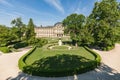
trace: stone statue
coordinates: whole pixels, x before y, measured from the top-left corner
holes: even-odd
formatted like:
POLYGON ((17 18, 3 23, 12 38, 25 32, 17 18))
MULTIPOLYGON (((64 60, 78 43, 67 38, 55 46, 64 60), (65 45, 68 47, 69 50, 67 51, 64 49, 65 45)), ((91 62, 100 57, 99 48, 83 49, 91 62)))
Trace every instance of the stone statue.
POLYGON ((62 45, 62 41, 60 36, 59 38, 58 45, 61 46, 62 45))
POLYGON ((78 75, 74 74, 74 80, 78 80, 77 76, 78 75))

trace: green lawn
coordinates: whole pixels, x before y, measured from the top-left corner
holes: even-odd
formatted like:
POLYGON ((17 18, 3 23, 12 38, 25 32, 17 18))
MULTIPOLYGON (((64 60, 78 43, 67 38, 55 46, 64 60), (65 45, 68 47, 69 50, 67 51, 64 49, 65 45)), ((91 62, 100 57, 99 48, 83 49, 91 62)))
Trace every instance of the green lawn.
POLYGON ((59 46, 55 44, 48 44, 46 45, 41 48, 36 48, 36 47, 31 50, 31 52, 27 53, 27 54, 20 58, 19 63, 19 68, 25 73, 27 73, 31 75, 40 76, 52 77, 63 76, 67 76, 75 74, 73 73, 77 74, 85 72, 92 70, 97 67, 100 63, 101 58, 100 57, 97 53, 95 53, 90 49, 86 47, 85 48, 83 47, 77 47, 77 48, 73 46, 72 45, 72 49, 68 50, 67 46, 69 45, 65 45, 59 46), (54 46, 54 48, 52 49, 47 48, 53 46, 52 47, 54 46))
MULTIPOLYGON (((48 40, 48 43, 58 43, 59 38, 58 37, 54 38, 44 38, 48 40)), ((67 42, 65 41, 69 42, 70 41, 71 43, 71 39, 67 38, 62 38, 64 37, 61 38, 62 42, 67 42)))
POLYGON ((91 60, 94 60, 95 58, 93 55, 82 47, 77 47, 79 48, 73 47, 74 48, 70 50, 66 49, 58 49, 61 47, 57 47, 57 49, 50 50, 44 47, 45 48, 37 48, 32 54, 28 56, 26 60, 25 59, 26 64, 30 65, 31 64, 37 60, 39 60, 39 59, 48 57, 58 55, 59 54, 60 55, 65 54, 74 55, 78 55, 82 57, 84 57, 91 60))
POLYGON ((58 45, 52 48, 53 49, 64 49, 62 50, 68 49, 68 46, 60 46, 58 45))

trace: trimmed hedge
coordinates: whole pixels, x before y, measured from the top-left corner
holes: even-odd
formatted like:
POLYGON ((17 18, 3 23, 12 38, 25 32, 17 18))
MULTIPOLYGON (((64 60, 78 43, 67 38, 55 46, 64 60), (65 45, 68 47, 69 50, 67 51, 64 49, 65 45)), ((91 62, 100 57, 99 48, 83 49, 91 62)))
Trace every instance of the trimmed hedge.
POLYGON ((26 58, 37 48, 35 47, 33 48, 28 52, 19 59, 18 63, 19 69, 23 70, 24 67, 27 66, 25 62, 26 58))
POLYGON ((12 51, 7 47, 0 47, 0 51, 4 52, 2 53, 8 53, 12 51))
POLYGON ((37 76, 50 77, 57 77, 70 76, 75 74, 79 74, 84 73, 88 71, 92 70, 96 68, 96 61, 90 61, 92 62, 88 62, 87 65, 86 63, 84 67, 80 66, 82 67, 79 66, 76 68, 63 69, 59 70, 43 70, 35 67, 31 65, 29 66, 24 67, 23 73, 24 72, 31 75, 37 76))
POLYGON ((89 48, 88 47, 84 47, 84 48, 95 56, 95 59, 97 63, 97 66, 99 66, 101 61, 101 59, 100 55, 89 48))
POLYGON ((68 75, 70 75, 83 73, 94 69, 98 66, 100 65, 101 58, 100 55, 93 51, 87 47, 83 47, 92 54, 93 54, 94 57, 95 55, 95 60, 91 60, 83 64, 81 65, 83 66, 74 67, 76 68, 61 69, 56 69, 58 70, 54 69, 56 70, 52 69, 53 70, 48 69, 44 70, 46 69, 42 69, 38 66, 34 66, 40 64, 38 63, 34 65, 34 63, 31 65, 27 65, 25 62, 26 58, 36 49, 36 47, 32 49, 28 52, 28 53, 21 57, 19 61, 19 68, 24 72, 28 74, 38 76, 53 77, 70 76, 68 75))

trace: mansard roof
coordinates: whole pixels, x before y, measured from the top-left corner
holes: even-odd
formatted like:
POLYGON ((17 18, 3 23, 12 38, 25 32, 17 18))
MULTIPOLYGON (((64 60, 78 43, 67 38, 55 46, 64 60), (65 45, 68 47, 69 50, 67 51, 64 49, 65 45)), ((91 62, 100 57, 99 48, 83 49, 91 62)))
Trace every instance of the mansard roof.
POLYGON ((61 22, 57 22, 54 26, 55 26, 63 23, 61 22))
POLYGON ((43 25, 39 26, 35 26, 35 28, 51 28, 56 27, 56 25, 62 24, 62 22, 58 22, 53 26, 41 26, 43 25))

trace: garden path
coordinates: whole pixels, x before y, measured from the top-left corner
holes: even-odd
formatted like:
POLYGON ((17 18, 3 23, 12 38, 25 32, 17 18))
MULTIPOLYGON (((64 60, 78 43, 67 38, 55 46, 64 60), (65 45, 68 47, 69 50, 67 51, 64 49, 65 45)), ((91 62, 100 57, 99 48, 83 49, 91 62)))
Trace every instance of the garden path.
POLYGON ((30 48, 26 48, 21 50, 19 51, 21 52, 14 52, 7 54, 1 54, 0 57, 0 80, 6 80, 7 77, 13 77, 17 76, 18 72, 20 71, 18 67, 18 61, 20 57, 30 50, 30 48))
MULTIPOLYGON (((102 58, 102 62, 101 66, 92 71, 78 75, 77 74, 78 80, 120 80, 120 44, 116 44, 114 49, 110 51, 101 51, 93 49, 96 52, 100 54, 102 58)), ((27 49, 23 50, 24 51, 8 54, 2 54, 0 57, 0 80, 75 80, 72 78, 74 78, 73 76, 61 77, 53 78, 55 77, 43 77, 31 76, 23 73, 19 71, 17 64, 19 63, 17 63, 19 58, 29 50, 30 49, 27 49)))

